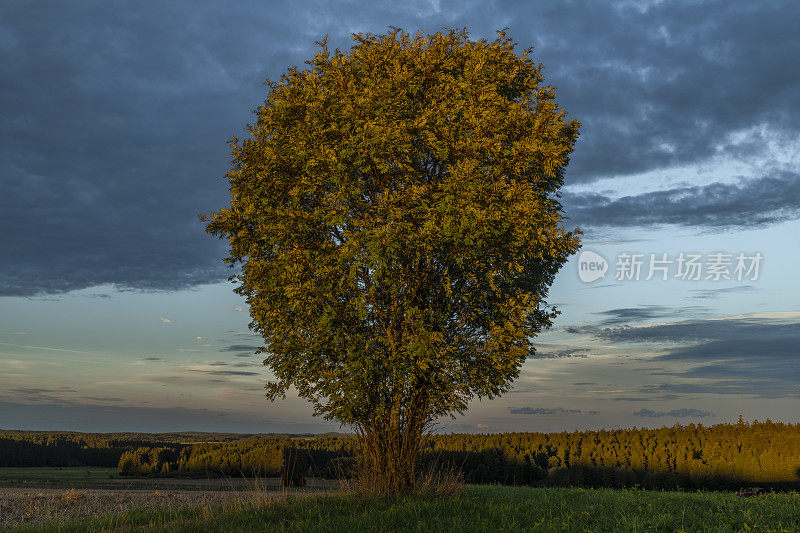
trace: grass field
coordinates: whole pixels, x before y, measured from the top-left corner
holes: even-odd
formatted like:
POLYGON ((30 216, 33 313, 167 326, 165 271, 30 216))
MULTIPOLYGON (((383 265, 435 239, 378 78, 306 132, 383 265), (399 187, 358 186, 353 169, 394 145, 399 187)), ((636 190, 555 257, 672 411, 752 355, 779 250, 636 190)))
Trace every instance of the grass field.
POLYGON ((275 497, 254 496, 224 503, 166 507, 152 506, 77 522, 60 522, 42 526, 14 529, 21 531, 265 531, 599 531, 800 531, 800 493, 766 494, 744 499, 733 493, 700 492, 689 493, 630 490, 470 486, 459 497, 439 498, 366 499, 346 494, 275 497))
POLYGON ((108 480, 110 475, 117 476, 119 471, 115 468, 77 467, 4 467, 0 469, 0 483, 47 483, 58 484, 69 483, 77 481, 94 482, 102 480, 108 480))
MULTIPOLYGON (((253 478, 218 476, 206 477, 132 477, 120 476, 116 468, 72 467, 2 467, 0 471, 0 490, 7 488, 60 488, 126 490, 197 491, 219 491, 223 490, 242 491, 271 491, 280 489, 280 478, 253 478)), ((327 490, 338 487, 338 483, 319 479, 308 479, 308 488, 327 490)))

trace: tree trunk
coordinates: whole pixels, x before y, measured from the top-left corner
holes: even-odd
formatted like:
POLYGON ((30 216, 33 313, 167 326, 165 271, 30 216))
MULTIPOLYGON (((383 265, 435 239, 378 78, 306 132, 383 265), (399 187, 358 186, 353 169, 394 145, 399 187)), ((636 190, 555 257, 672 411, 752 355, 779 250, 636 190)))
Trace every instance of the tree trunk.
POLYGON ((361 477, 362 487, 366 490, 383 494, 398 494, 413 491, 417 481, 417 463, 420 450, 422 427, 417 424, 405 427, 407 422, 393 413, 389 420, 375 420, 370 427, 361 428, 361 444, 362 462, 361 477))

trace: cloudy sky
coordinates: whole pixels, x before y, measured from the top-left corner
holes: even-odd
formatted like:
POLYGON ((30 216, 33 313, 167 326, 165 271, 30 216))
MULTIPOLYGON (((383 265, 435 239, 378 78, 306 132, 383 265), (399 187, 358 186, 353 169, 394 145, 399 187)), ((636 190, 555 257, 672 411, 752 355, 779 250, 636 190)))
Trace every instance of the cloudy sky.
POLYGON ((381 2, 3 2, 0 15, 0 428, 157 431, 325 431, 339 428, 312 417, 310 408, 295 396, 270 405, 262 395, 268 372, 253 353, 261 342, 248 331, 249 313, 226 279, 224 243, 207 236, 196 215, 216 210, 227 203, 228 137, 240 133, 266 95, 264 82, 313 57, 316 42, 328 33, 330 48, 350 49, 350 33, 384 33, 392 26, 432 33, 446 27, 467 29, 472 39, 492 38, 505 26, 520 50, 532 46, 563 106, 584 125, 568 173, 563 198, 566 213, 584 232, 584 255, 573 258, 558 275, 549 299, 563 311, 552 330, 538 337, 538 355, 526 363, 513 391, 499 400, 475 402, 466 416, 441 422, 440 431, 533 431, 728 422, 739 417, 800 422, 800 232, 800 33, 800 3, 789 1, 527 1, 437 1, 381 2))

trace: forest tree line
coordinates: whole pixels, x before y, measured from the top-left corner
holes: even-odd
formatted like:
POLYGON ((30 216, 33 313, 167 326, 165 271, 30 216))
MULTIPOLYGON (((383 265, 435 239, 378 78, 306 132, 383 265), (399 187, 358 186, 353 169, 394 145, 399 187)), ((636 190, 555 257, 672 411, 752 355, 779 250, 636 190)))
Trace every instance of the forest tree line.
MULTIPOLYGON (((454 469, 460 471, 468 483, 666 488, 731 488, 752 484, 778 488, 800 488, 800 424, 775 423, 770 421, 749 423, 741 421, 735 424, 673 426, 656 429, 630 429, 545 433, 466 434, 432 435, 425 440, 421 469, 454 469)), ((201 435, 190 438, 164 438, 160 435, 114 435, 0 431, 0 466, 91 466, 118 467, 122 475, 173 475, 177 473, 200 475, 280 476, 288 455, 300 459, 293 464, 307 475, 331 478, 349 474, 358 442, 353 436, 338 434, 318 436, 247 436, 217 440, 201 435)))

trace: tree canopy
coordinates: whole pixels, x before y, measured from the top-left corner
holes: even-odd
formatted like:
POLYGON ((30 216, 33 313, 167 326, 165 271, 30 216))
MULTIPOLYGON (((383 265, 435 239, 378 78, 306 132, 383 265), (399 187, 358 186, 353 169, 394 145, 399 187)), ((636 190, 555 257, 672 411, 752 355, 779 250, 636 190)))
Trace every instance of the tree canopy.
POLYGON ((530 48, 518 57, 513 40, 502 30, 495 41, 470 41, 466 30, 410 36, 397 27, 385 35, 354 34, 351 51, 329 53, 326 36, 307 70, 291 67, 278 82, 267 80, 268 95, 245 139, 231 139, 230 206, 204 217, 208 233, 229 239, 231 253, 224 261, 242 270, 231 278, 249 305, 253 330, 264 337, 264 362, 275 376, 267 386, 268 398, 275 400, 292 387, 323 416, 356 427, 363 439, 366 457, 373 470, 385 472, 387 487, 402 488, 413 484, 421 434, 432 420, 464 411, 472 398, 492 398, 508 390, 526 358, 534 352, 532 337, 551 324, 557 313, 545 300, 556 272, 579 247, 579 230, 567 231, 558 194, 580 125, 557 106, 555 88, 545 85, 541 65, 533 62, 530 48))

